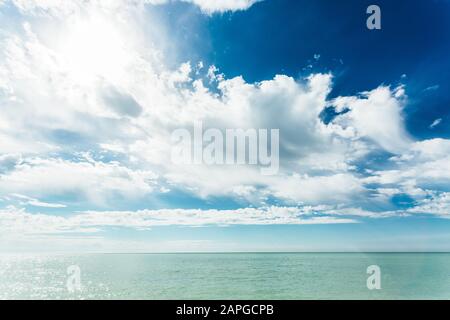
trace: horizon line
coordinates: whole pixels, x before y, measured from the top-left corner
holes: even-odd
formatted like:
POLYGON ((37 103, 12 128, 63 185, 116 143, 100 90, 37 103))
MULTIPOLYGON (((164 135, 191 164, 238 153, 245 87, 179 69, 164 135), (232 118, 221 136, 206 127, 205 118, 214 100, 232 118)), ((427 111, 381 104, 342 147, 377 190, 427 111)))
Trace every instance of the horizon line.
POLYGON ((96 254, 101 255, 111 255, 115 254, 120 255, 142 255, 173 254, 415 254, 450 254, 450 251, 201 251, 171 252, 64 252, 61 251, 57 252, 0 252, 0 255, 15 254, 60 254, 75 255, 79 254, 84 255, 92 255, 96 254))

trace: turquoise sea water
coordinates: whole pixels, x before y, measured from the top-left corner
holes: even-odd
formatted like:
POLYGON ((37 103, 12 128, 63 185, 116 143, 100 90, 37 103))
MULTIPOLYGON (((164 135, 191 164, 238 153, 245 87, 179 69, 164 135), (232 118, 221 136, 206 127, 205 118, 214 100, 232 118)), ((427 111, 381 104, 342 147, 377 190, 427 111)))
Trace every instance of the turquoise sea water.
POLYGON ((211 254, 103 254, 81 255, 0 255, 0 299, 450 299, 450 254, 444 253, 256 253, 211 254), (77 265, 80 269, 81 292, 71 293, 67 289, 67 268, 72 265, 77 265), (378 265, 381 269, 381 290, 368 290, 366 283, 368 275, 366 271, 369 265, 378 265))

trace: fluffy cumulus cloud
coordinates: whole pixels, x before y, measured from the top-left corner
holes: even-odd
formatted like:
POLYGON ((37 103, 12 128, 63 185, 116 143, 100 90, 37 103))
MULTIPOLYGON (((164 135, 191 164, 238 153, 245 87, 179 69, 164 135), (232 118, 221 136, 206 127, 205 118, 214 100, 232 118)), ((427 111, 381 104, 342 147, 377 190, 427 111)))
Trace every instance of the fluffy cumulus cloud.
POLYGON ((387 87, 380 87, 369 92, 362 93, 362 97, 338 97, 334 102, 337 111, 341 112, 345 110, 349 111, 334 121, 344 127, 351 127, 360 137, 367 137, 379 145, 383 149, 393 153, 401 153, 409 148, 411 141, 404 127, 402 116, 402 109, 404 102, 404 89, 399 87, 392 90, 387 87))
MULTIPOLYGON (((163 25, 151 8, 166 1, 47 1, 13 0, 2 4, 0 10, 16 10, 20 13, 13 25, 1 21, 0 53, 0 200, 10 207, 1 211, 2 229, 26 231, 36 223, 36 232, 87 231, 109 226, 144 228, 162 225, 321 223, 353 222, 361 217, 385 217, 395 215, 428 214, 444 216, 448 204, 450 157, 450 141, 442 139, 415 141, 404 128, 403 109, 408 102, 407 88, 382 86, 355 95, 328 99, 333 86, 333 75, 317 73, 298 80, 282 74, 253 84, 240 77, 228 78, 214 66, 204 66, 200 61, 184 62, 175 68, 164 51, 170 40, 163 25), (182 128, 190 130, 200 121, 205 129, 212 128, 224 133, 228 129, 279 129, 279 169, 276 175, 262 175, 259 166, 249 165, 175 164, 170 157, 173 149, 172 131, 182 128), (242 208, 234 211, 163 210, 155 212, 149 197, 155 198, 168 193, 175 198, 179 192, 196 199, 230 198, 242 204, 242 208), (70 217, 54 215, 54 210, 70 210, 74 200, 105 209, 77 214, 70 217), (149 206, 148 210, 133 212, 111 211, 113 201, 139 201, 149 206), (411 208, 398 210, 392 206, 392 196, 405 195, 411 198, 411 208), (30 213, 16 206, 53 209, 53 215, 30 213), (374 153, 387 157, 384 166, 366 161, 374 153), (323 112, 332 107, 337 115, 327 124, 322 119, 323 112), (306 214, 311 207, 318 216, 306 214), (281 203, 282 207, 271 207, 273 202, 281 203)), ((216 1, 191 0, 207 13, 247 9, 257 1, 244 0, 216 1)))
POLYGON ((126 168, 115 162, 104 163, 93 160, 79 161, 80 162, 49 158, 45 159, 37 158, 31 158, 16 163, 13 168, 1 176, 0 187, 2 194, 14 193, 30 195, 34 197, 60 197, 69 194, 77 194, 78 198, 83 198, 96 203, 102 203, 116 196, 123 196, 128 198, 139 197, 151 192, 157 176, 152 172, 126 168))

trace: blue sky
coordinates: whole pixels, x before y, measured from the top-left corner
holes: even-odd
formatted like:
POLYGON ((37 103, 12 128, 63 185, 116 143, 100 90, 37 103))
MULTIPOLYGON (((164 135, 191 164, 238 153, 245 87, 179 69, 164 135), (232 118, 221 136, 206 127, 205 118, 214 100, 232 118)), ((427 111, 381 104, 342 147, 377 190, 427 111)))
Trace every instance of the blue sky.
POLYGON ((366 9, 373 1, 338 1, 236 0, 212 2, 207 0, 153 1, 136 0, 52 2, 0 0, 0 251, 316 251, 382 251, 449 250, 450 226, 450 83, 450 1, 376 1, 381 8, 382 30, 366 29, 366 9), (172 131, 191 127, 197 121, 222 131, 233 128, 280 129, 280 170, 275 176, 262 176, 255 166, 193 165, 178 166, 170 160, 172 131))

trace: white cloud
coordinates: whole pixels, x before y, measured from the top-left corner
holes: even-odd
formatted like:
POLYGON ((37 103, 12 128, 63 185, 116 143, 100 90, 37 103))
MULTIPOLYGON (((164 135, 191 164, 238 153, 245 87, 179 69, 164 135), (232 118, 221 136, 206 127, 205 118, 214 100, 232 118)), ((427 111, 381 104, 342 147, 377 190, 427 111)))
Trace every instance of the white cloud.
POLYGON ((16 234, 29 236, 42 234, 87 233, 97 233, 106 228, 115 227, 130 228, 138 230, 147 230, 153 227, 162 226, 199 226, 214 225, 218 226, 241 225, 311 224, 325 224, 356 223, 356 221, 349 218, 320 215, 315 216, 315 208, 279 207, 253 208, 245 208, 234 210, 218 210, 172 209, 129 211, 92 211, 78 213, 68 216, 29 213, 24 210, 13 207, 0 210, 0 231, 3 236, 16 234))
POLYGON ((21 205, 28 205, 37 207, 50 208, 64 208, 67 206, 62 204, 56 203, 50 203, 41 201, 24 195, 16 194, 10 194, 11 197, 19 199, 21 205))
MULTIPOLYGON (((80 9, 80 1, 49 0, 10 0, 13 4, 24 13, 38 13, 67 14, 72 13, 80 9)), ((7 2, 7 0, 3 2, 7 2)))
MULTIPOLYGON (((199 7, 201 11, 207 14, 217 13, 221 13, 229 11, 235 11, 246 10, 256 3, 263 0, 110 0, 106 1, 90 0, 91 1, 75 0, 70 1, 62 0, 11 0, 21 11, 26 13, 60 15, 68 15, 80 12, 87 6, 96 6, 105 10, 114 9, 126 6, 139 6, 140 4, 161 5, 167 4, 171 1, 177 1, 188 2, 199 7)), ((4 2, 9 0, 0 1, 0 5, 4 2)))
POLYGON ((217 12, 222 13, 222 12, 231 11, 247 10, 255 3, 262 0, 181 0, 183 1, 192 3, 196 5, 203 11, 209 14, 217 12))
MULTIPOLYGON (((60 159, 49 159, 33 158, 15 164, 14 169, 5 174, 0 175, 0 193, 4 194, 15 193, 37 198, 50 197, 64 197, 68 195, 76 195, 83 200, 87 200, 97 204, 103 204, 117 196, 132 198, 141 197, 153 191, 157 176, 150 171, 132 170, 114 162, 107 163, 90 160, 76 162, 60 159)), ((29 204, 43 206, 43 204, 35 201, 29 204)))
POLYGON ((298 201, 298 202, 319 204, 324 203, 344 203, 348 201, 356 201, 358 197, 363 196, 365 191, 360 180, 351 174, 336 174, 328 176, 317 176, 315 177, 295 175, 291 177, 280 179, 271 184, 269 188, 274 196, 284 199, 298 201))
MULTIPOLYGON (((106 9, 89 4, 87 16, 76 14, 58 28, 56 39, 50 39, 34 25, 26 24, 22 33, 6 36, 2 42, 6 57, 1 66, 5 73, 6 85, 17 99, 6 103, 0 115, 0 124, 5 122, 3 133, 11 142, 5 153, 21 153, 35 162, 36 153, 44 162, 49 152, 73 154, 74 150, 91 150, 118 155, 119 163, 113 165, 99 161, 93 166, 66 159, 50 162, 63 161, 66 170, 57 169, 65 178, 68 174, 61 171, 76 169, 81 179, 70 178, 65 188, 53 178, 45 179, 45 174, 53 174, 53 170, 34 167, 26 172, 27 186, 21 186, 15 177, 25 175, 20 165, 4 175, 13 182, 3 192, 16 192, 39 198, 47 196, 36 191, 35 178, 49 180, 48 195, 54 195, 55 190, 76 192, 93 203, 104 202, 118 188, 123 197, 142 197, 152 191, 152 185, 136 178, 144 172, 156 172, 171 185, 171 189, 188 191, 199 197, 220 196, 235 196, 262 205, 269 194, 287 201, 304 204, 346 202, 365 194, 363 183, 354 171, 355 163, 377 146, 363 139, 368 138, 390 151, 397 151, 411 142, 402 128, 401 113, 403 95, 400 89, 379 88, 366 94, 366 98, 342 97, 333 102, 339 107, 348 102, 352 110, 327 126, 320 119, 320 114, 330 102, 326 98, 332 87, 332 75, 315 73, 306 79, 297 79, 283 75, 257 83, 248 83, 241 77, 227 79, 212 66, 204 70, 217 86, 215 91, 205 86, 199 69, 186 62, 175 70, 165 67, 164 59, 157 48, 141 44, 139 19, 110 20, 111 12, 118 13, 113 5, 106 9), (280 176, 263 177, 256 168, 247 166, 176 166, 170 160, 172 144, 170 137, 174 129, 191 126, 198 119, 206 126, 223 130, 230 128, 280 129, 280 176), (377 129, 364 114, 365 110, 384 124, 386 131, 377 129), (111 176, 115 170, 124 171, 129 178, 113 183, 111 176), (96 183, 104 177, 117 187, 96 183), (242 188, 253 188, 253 194, 242 195, 242 188), (28 139, 19 139, 25 131, 28 139), (87 185, 87 180, 92 180, 93 186, 87 185), (83 29, 89 29, 88 37, 83 29), (28 114, 34 114, 31 122, 28 114), (26 141, 34 141, 29 147, 26 141)), ((136 14, 133 8, 119 13, 131 19, 136 14)))
POLYGON ((363 93, 363 97, 339 97, 335 99, 334 104, 339 112, 349 108, 348 112, 337 117, 334 122, 344 127, 355 128, 357 136, 366 137, 376 142, 379 146, 387 151, 398 154, 408 150, 411 140, 404 126, 402 112, 405 96, 403 87, 397 88, 393 91, 386 87, 382 86, 371 91, 363 93))
POLYGON ((435 119, 429 127, 431 129, 432 129, 437 126, 442 122, 442 118, 437 118, 439 119, 435 119))
POLYGON ((368 177, 363 180, 367 183, 375 183, 379 184, 384 188, 390 188, 395 187, 399 193, 404 193, 410 195, 413 199, 421 200, 433 193, 435 191, 450 191, 450 140, 442 139, 432 139, 413 143, 408 151, 401 155, 393 157, 391 159, 395 169, 381 170, 374 172, 368 177))
POLYGON ((432 85, 434 86, 430 86, 424 89, 424 91, 435 91, 439 89, 441 87, 438 85, 432 85))
MULTIPOLYGON (((174 68, 163 47, 170 41, 158 19, 149 19, 141 3, 160 4, 164 1, 47 1, 15 0, 24 15, 19 22, 20 29, 6 29, 0 36, 0 140, 0 197, 16 193, 29 197, 27 204, 41 207, 58 205, 46 199, 71 194, 94 205, 103 204, 118 196, 128 200, 143 199, 155 190, 169 190, 158 184, 161 179, 171 190, 189 192, 196 197, 228 196, 263 207, 270 196, 290 205, 342 205, 360 207, 358 202, 387 201, 395 194, 404 192, 419 200, 425 198, 433 188, 447 188, 449 180, 449 140, 438 139, 415 142, 406 132, 402 112, 407 100, 403 87, 393 88, 381 86, 365 93, 328 100, 333 85, 332 74, 313 74, 303 80, 281 75, 260 82, 248 83, 243 77, 227 78, 214 66, 185 62, 174 68), (171 134, 174 129, 190 128, 197 119, 206 126, 223 130, 230 128, 280 129, 280 173, 276 176, 262 176, 257 168, 248 166, 177 166, 170 161, 171 134), (366 156, 374 151, 385 151, 395 154, 389 163, 391 169, 360 172, 366 156), (331 104, 339 111, 349 110, 325 126, 319 115, 331 104), (79 158, 79 151, 92 152, 96 158, 79 158), (27 19, 28 15, 39 15, 39 19, 27 19), (369 198, 371 191, 379 197, 369 198)), ((241 216, 235 211, 206 212, 184 211, 175 216, 170 210, 167 218, 160 217, 161 212, 149 211, 139 214, 99 213, 104 225, 149 227, 158 223, 150 218, 155 215, 165 223, 202 224, 209 219, 215 223, 289 223, 334 222, 334 217, 317 217, 299 221, 294 212, 274 213, 270 210, 242 209, 241 216)), ((206 13, 248 9, 255 1, 210 1, 192 0, 206 13)), ((93 227, 93 214, 60 219, 62 226, 80 223, 93 227)), ((374 213, 363 208, 351 210, 365 216, 387 216, 391 213, 374 213)), ((342 213, 334 208, 334 214, 342 213)))
POLYGON ((450 192, 445 192, 441 193, 438 193, 428 198, 421 200, 418 205, 412 208, 408 209, 408 212, 417 214, 429 214, 439 216, 445 218, 450 218, 450 192))

